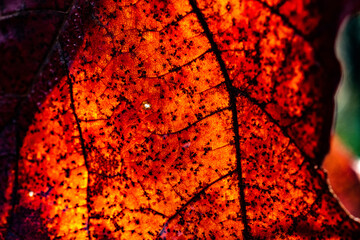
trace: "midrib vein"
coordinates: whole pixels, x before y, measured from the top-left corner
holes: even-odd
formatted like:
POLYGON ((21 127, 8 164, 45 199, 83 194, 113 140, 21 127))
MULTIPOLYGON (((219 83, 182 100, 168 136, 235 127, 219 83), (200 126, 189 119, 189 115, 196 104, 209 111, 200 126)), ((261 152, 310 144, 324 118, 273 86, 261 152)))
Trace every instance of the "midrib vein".
POLYGON ((226 87, 229 94, 230 103, 230 107, 232 114, 232 120, 236 153, 236 168, 238 176, 238 182, 241 213, 242 220, 244 225, 243 235, 244 239, 252 239, 247 219, 246 208, 245 196, 244 189, 245 188, 242 176, 241 155, 240 148, 240 144, 239 127, 237 114, 236 95, 226 68, 224 61, 221 56, 221 53, 216 43, 215 43, 213 35, 200 9, 199 9, 195 0, 189 0, 195 14, 204 30, 204 32, 211 45, 211 48, 214 53, 216 57, 217 62, 219 63, 222 74, 225 80, 226 87))

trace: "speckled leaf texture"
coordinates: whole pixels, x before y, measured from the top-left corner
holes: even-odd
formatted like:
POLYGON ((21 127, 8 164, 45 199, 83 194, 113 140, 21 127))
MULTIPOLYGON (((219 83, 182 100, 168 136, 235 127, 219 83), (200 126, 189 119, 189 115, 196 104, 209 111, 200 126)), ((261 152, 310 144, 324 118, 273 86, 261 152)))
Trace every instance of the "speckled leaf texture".
POLYGON ((329 189, 321 163, 328 150, 333 110, 333 97, 341 74, 333 49, 337 29, 349 5, 343 1, 307 0, 222 0, 127 1, 113 0, 91 1, 80 0, 68 1, 6 0, 1 2, 0 31, 1 105, 1 166, 0 239, 298 239, 360 239, 360 223, 346 213, 329 189))

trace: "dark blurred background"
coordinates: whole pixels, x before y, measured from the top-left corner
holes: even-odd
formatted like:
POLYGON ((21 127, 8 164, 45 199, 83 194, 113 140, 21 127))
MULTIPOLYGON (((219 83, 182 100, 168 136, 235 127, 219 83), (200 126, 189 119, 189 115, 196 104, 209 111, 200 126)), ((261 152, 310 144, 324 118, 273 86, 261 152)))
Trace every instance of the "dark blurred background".
POLYGON ((339 33, 337 45, 337 53, 338 57, 341 61, 343 72, 343 77, 337 93, 337 106, 335 132, 348 147, 358 156, 360 156, 360 12, 356 15, 348 18, 348 19, 344 24, 342 29, 339 33))
POLYGON ((340 200, 345 208, 354 216, 360 218, 360 12, 348 18, 344 21, 337 37, 336 50, 337 56, 341 63, 342 71, 342 79, 336 95, 336 103, 335 124, 334 133, 332 139, 330 152, 323 163, 323 167, 327 170, 330 183, 333 190, 340 200))

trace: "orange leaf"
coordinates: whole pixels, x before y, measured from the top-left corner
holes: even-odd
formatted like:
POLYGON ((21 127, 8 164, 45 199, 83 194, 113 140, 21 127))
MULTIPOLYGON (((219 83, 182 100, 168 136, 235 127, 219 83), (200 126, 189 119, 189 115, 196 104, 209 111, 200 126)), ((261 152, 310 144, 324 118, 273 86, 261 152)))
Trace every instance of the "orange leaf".
MULTIPOLYGON (((329 139, 333 109, 333 96, 339 76, 338 67, 332 52, 341 2, 330 6, 328 2, 320 0, 261 1, 145 1, 123 2, 104 0, 90 3, 77 2, 67 11, 52 48, 37 75, 30 75, 35 79, 59 78, 57 85, 37 101, 41 106, 35 116, 22 142, 21 130, 16 137, 16 160, 7 180, 1 231, 8 239, 55 239, 153 239, 157 238, 176 239, 276 239, 280 238, 293 239, 353 239, 360 235, 360 223, 348 216, 328 188, 325 173, 318 167, 329 147, 329 139)), ((30 93, 26 96, 32 100, 41 94, 36 90, 34 96, 30 93)), ((28 102, 22 100, 19 108, 28 102)), ((24 114, 19 109, 18 117, 24 114)))

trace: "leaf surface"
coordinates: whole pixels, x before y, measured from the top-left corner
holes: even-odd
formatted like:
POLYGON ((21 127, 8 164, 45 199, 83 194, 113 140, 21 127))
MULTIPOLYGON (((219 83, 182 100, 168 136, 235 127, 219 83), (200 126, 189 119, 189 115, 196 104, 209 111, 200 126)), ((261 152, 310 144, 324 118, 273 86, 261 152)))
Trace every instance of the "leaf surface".
MULTIPOLYGON (((174 1, 140 1, 133 2, 102 1, 88 3, 74 2, 69 6, 52 49, 44 61, 44 67, 38 70, 45 80, 58 77, 57 86, 46 92, 32 123, 22 143, 17 143, 16 163, 9 175, 6 196, 12 203, 5 201, 8 211, 1 216, 7 238, 31 239, 37 233, 37 238, 88 239, 193 239, 249 239, 280 238, 353 239, 360 234, 360 225, 345 212, 328 188, 325 173, 318 167, 328 149, 335 88, 339 77, 337 64, 332 53, 337 21, 333 18, 337 5, 325 9, 322 1, 174 1), (56 70, 55 75, 45 74, 51 62, 56 70), (329 24, 335 29, 326 29, 329 24)), ((16 142, 22 140, 22 136, 15 136, 16 142)), ((36 80, 40 76, 29 76, 36 80)), ((26 80, 20 80, 27 86, 26 80)))

